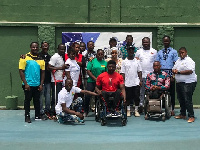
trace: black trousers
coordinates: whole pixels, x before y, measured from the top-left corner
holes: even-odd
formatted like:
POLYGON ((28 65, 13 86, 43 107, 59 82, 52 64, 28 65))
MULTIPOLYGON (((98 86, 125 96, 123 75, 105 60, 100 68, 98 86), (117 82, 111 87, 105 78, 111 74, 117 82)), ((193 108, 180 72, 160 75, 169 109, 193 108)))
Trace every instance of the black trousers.
POLYGON ((33 100, 35 111, 35 117, 40 117, 40 99, 39 101, 40 97, 40 90, 39 92, 38 87, 39 86, 35 87, 30 86, 30 91, 24 89, 26 88, 23 86, 22 87, 24 90, 25 98, 24 102, 25 116, 30 116, 30 102, 33 98, 33 100))
POLYGON ((175 104, 175 79, 174 81, 170 81, 170 89, 169 89, 171 100, 172 110, 174 110, 175 104))
POLYGON ((56 105, 58 101, 58 94, 62 89, 62 82, 57 82, 56 84, 56 88, 55 86, 55 82, 52 82, 51 85, 52 93, 51 108, 51 112, 54 113, 55 111, 55 105, 56 105), (56 104, 55 103, 55 93, 56 95, 56 104), (55 87, 56 89, 56 94, 55 92, 55 87))
POLYGON ((135 106, 139 106, 140 98, 140 86, 139 85, 137 86, 129 87, 125 87, 126 95, 126 99, 127 105, 130 105, 131 101, 134 99, 135 106))
POLYGON ((187 83, 181 82, 180 83, 176 83, 177 98, 178 98, 180 105, 181 109, 180 110, 181 115, 186 116, 186 109, 188 113, 188 117, 194 117, 193 103, 192 100, 193 93, 195 89, 196 85, 196 82, 191 83, 187 83))
POLYGON ((124 99, 122 98, 124 97, 120 96, 121 92, 118 88, 118 90, 114 92, 110 92, 102 91, 102 95, 105 101, 106 101, 107 107, 108 109, 113 111, 117 108, 120 103, 121 105, 120 100, 124 99), (114 99, 111 103, 110 99, 109 101, 109 97, 113 97, 114 99))

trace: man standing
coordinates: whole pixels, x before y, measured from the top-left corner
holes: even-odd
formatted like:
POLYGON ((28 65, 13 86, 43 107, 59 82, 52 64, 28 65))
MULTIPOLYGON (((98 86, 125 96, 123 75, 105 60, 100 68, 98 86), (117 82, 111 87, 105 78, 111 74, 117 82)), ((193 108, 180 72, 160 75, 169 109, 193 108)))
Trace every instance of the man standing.
POLYGON ((30 116, 30 102, 33 97, 34 106, 35 110, 35 120, 41 120, 40 115, 40 100, 39 102, 40 95, 40 91, 42 91, 43 87, 42 87, 44 82, 45 72, 45 63, 43 59, 39 57, 38 53, 39 49, 39 44, 36 42, 32 42, 30 45, 31 50, 30 52, 26 54, 26 58, 24 59, 20 58, 19 65, 19 73, 23 83, 22 88, 23 86, 25 97, 24 103, 25 115, 25 122, 30 123, 31 123, 30 116))
POLYGON ((120 48, 122 54, 122 58, 124 61, 126 57, 127 58, 128 57, 128 53, 127 50, 130 46, 134 48, 134 57, 135 55, 135 54, 137 50, 137 48, 131 43, 133 43, 133 39, 132 35, 127 35, 126 40, 126 45, 122 47, 121 46, 121 50, 120 48))
POLYGON ((52 93, 51 110, 54 115, 55 115, 55 99, 56 97, 56 102, 57 104, 58 93, 62 90, 63 76, 64 70, 65 68, 64 59, 66 47, 64 44, 60 43, 58 46, 58 53, 55 53, 51 58, 49 62, 48 68, 52 71, 51 76, 51 83, 52 93), (55 91, 56 89, 56 93, 55 91))
POLYGON ((142 42, 143 48, 139 49, 136 53, 135 55, 136 59, 138 59, 140 62, 142 69, 142 85, 140 89, 140 107, 143 107, 144 103, 145 84, 143 83, 145 83, 145 79, 148 73, 152 72, 153 70, 153 64, 156 58, 157 52, 158 51, 152 48, 150 48, 150 38, 146 37, 145 36, 142 40, 142 42))
POLYGON ((181 109, 180 110, 180 115, 174 117, 177 119, 186 119, 186 111, 187 109, 189 120, 188 118, 188 123, 194 122, 195 121, 194 114, 192 99, 193 93, 195 89, 197 81, 197 76, 195 73, 195 62, 187 55, 187 51, 185 47, 181 47, 179 50, 179 58, 175 64, 172 71, 175 75, 176 83, 176 87, 177 95, 180 105, 181 109))
POLYGON ((170 48, 170 43, 171 41, 169 36, 164 36, 163 38, 163 42, 164 48, 158 52, 156 59, 156 61, 159 61, 161 65, 161 70, 165 71, 170 77, 171 78, 170 83, 170 88, 169 90, 171 98, 172 108, 171 115, 173 116, 175 115, 174 111, 175 103, 175 81, 173 77, 171 76, 173 75, 172 70, 173 67, 175 62, 178 60, 178 54, 176 50, 171 47, 170 48))
POLYGON ((140 115, 138 111, 138 109, 140 101, 139 97, 140 95, 140 87, 142 84, 142 69, 139 60, 138 61, 135 57, 134 59, 134 53, 135 47, 129 47, 128 50, 128 57, 124 60, 122 62, 121 70, 121 74, 124 78, 125 82, 126 98, 127 104, 127 116, 131 116, 130 111, 130 105, 132 100, 134 99, 135 107, 135 113, 134 111, 135 117, 139 117, 140 115))
POLYGON ((49 44, 47 42, 43 41, 41 44, 41 48, 42 50, 39 54, 41 58, 45 61, 45 77, 44 82, 43 89, 40 94, 40 114, 43 115, 44 113, 48 115, 50 112, 51 92, 51 72, 47 69, 48 65, 48 61, 49 62, 51 57, 48 53, 49 48, 49 44), (45 98, 45 108, 43 111, 43 94, 45 98))

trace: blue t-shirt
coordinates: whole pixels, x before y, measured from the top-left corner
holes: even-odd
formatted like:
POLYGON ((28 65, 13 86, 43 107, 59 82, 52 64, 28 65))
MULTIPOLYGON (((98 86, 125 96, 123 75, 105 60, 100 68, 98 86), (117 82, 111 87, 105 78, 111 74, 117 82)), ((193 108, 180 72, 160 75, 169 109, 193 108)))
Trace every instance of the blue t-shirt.
MULTIPOLYGON (((45 70, 45 63, 43 59, 37 56, 34 56, 29 53, 27 55, 26 53, 26 58, 24 59, 20 59, 19 64, 19 69, 25 70, 24 71, 24 73, 26 81, 29 86, 39 86, 40 84, 40 70, 45 70)), ((24 83, 23 84, 24 86, 24 83)))

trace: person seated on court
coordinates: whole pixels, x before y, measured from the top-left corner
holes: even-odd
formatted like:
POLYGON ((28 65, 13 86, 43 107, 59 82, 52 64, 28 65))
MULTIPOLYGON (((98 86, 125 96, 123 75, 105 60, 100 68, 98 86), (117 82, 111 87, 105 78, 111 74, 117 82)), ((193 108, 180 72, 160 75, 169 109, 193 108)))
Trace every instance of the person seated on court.
POLYGON ((126 101, 124 80, 123 77, 119 73, 115 72, 116 68, 116 62, 113 60, 111 60, 107 62, 107 67, 108 71, 100 74, 97 78, 96 84, 96 88, 95 89, 98 94, 102 96, 103 96, 103 100, 105 100, 105 103, 107 107, 107 115, 113 113, 116 115, 118 110, 118 105, 122 103, 119 102, 123 99, 124 105, 126 101), (113 100, 112 106, 110 106, 109 97, 114 97, 114 102, 113 100))
POLYGON ((60 123, 64 123, 67 121, 75 121, 81 123, 85 122, 82 120, 84 119, 83 114, 80 113, 82 109, 82 105, 83 101, 81 97, 76 98, 78 99, 73 100, 74 98, 75 93, 79 93, 92 95, 96 96, 99 95, 95 93, 90 91, 80 89, 80 88, 73 86, 73 81, 71 78, 67 78, 65 81, 65 88, 64 86, 60 92, 59 91, 58 98, 58 102, 55 108, 57 116, 58 122, 60 123))
POLYGON ((147 75, 145 82, 145 90, 146 88, 149 92, 149 98, 153 99, 157 99, 158 98, 162 95, 163 91, 168 90, 170 87, 170 78, 168 74, 160 69, 161 67, 160 63, 159 61, 155 61, 153 64, 153 67, 154 71, 148 74, 147 75))

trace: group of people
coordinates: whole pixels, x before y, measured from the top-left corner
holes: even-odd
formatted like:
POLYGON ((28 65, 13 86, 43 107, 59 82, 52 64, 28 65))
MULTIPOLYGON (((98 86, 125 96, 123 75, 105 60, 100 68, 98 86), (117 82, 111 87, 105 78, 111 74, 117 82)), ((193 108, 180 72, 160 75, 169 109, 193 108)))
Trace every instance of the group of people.
POLYGON ((91 95, 96 97, 101 96, 105 99, 105 103, 108 104, 108 97, 112 95, 115 99, 114 106, 108 106, 113 108, 106 110, 109 112, 115 113, 118 104, 122 99, 127 107, 127 116, 131 116, 131 105, 135 104, 134 117, 139 117, 144 105, 144 99, 145 89, 151 90, 152 96, 158 95, 158 91, 169 90, 172 104, 171 115, 178 119, 186 119, 186 109, 188 112, 188 122, 194 122, 195 120, 193 108, 192 97, 197 81, 197 76, 195 73, 195 62, 187 55, 187 51, 185 47, 181 47, 178 52, 170 46, 170 36, 163 36, 163 42, 164 48, 158 51, 150 47, 150 38, 146 37, 142 38, 142 49, 137 49, 133 43, 133 37, 127 34, 126 41, 126 45, 119 48, 117 46, 117 41, 113 36, 109 42, 110 47, 105 50, 99 49, 95 52, 94 47, 94 41, 87 42, 87 51, 85 42, 79 43, 75 42, 68 48, 66 53, 66 46, 62 43, 58 45, 58 52, 51 56, 48 53, 49 43, 45 42, 41 42, 41 51, 39 54, 39 44, 33 41, 30 45, 31 51, 25 55, 21 55, 19 63, 19 70, 20 76, 23 82, 22 86, 24 90, 25 98, 24 102, 25 116, 25 122, 31 123, 30 114, 30 102, 33 97, 35 112, 35 120, 40 120, 45 116, 52 118, 57 115, 58 122, 62 123, 68 120, 75 120, 79 122, 83 122, 83 118, 88 116, 91 95), (177 94, 181 109, 179 115, 175 116, 174 108, 175 104, 175 82, 177 94), (43 94, 45 98, 45 107, 43 110, 43 94))

